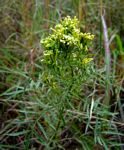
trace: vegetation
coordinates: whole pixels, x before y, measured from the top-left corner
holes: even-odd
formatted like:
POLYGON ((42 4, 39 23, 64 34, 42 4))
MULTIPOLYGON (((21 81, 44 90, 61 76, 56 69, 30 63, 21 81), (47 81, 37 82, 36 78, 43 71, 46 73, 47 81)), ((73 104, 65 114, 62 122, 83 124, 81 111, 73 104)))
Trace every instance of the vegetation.
POLYGON ((18 149, 31 150, 92 150, 96 149, 99 150, 124 150, 124 133, 123 129, 124 123, 123 98, 123 94, 124 83, 123 79, 124 41, 123 37, 124 31, 124 18, 123 14, 124 10, 124 4, 123 0, 112 1, 74 0, 51 0, 24 0, 20 1, 16 0, 1 0, 0 5, 0 94, 0 150, 14 150, 18 149))

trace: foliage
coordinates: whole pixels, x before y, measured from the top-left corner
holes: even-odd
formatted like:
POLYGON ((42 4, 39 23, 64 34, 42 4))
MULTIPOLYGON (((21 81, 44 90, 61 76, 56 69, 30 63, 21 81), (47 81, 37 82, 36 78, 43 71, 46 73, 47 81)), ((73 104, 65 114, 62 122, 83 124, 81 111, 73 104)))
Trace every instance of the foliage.
MULTIPOLYGON (((94 37, 95 36, 88 33, 81 33, 79 28, 78 30, 78 20, 75 16, 72 20, 69 16, 62 20, 61 19, 61 23, 56 25, 54 30, 52 28, 53 33, 51 34, 46 38, 42 40, 41 41, 42 45, 45 47, 44 56, 42 61, 49 67, 47 71, 50 72, 52 69, 52 74, 50 74, 54 76, 49 77, 49 79, 47 77, 47 80, 51 80, 50 78, 53 77, 51 78, 57 81, 57 79, 59 75, 60 77, 58 80, 61 80, 61 84, 63 83, 66 84, 62 86, 67 87, 71 87, 71 88, 77 85, 73 90, 79 89, 82 88, 78 85, 84 81, 82 80, 86 80, 87 75, 88 76, 87 72, 91 70, 89 68, 91 64, 89 63, 92 59, 89 54, 88 49, 90 42, 94 37)), ((44 75, 48 77, 48 76, 49 75, 44 75)), ((56 84, 55 81, 54 84, 56 84)))
POLYGON ((86 0, 47 0, 43 1, 39 0, 0 0, 0 59, 0 149, 5 150, 22 149, 26 150, 30 149, 53 150, 74 150, 79 149, 90 150, 99 149, 112 150, 110 149, 120 150, 124 149, 124 139, 123 128, 124 124, 123 101, 123 73, 123 52, 124 48, 123 41, 123 0, 100 1, 86 0), (101 27, 100 14, 102 8, 106 10, 105 20, 108 28, 110 49, 111 51, 111 70, 109 78, 110 90, 110 103, 108 110, 103 103, 105 99, 106 87, 106 71, 103 41, 103 32, 101 27), (94 37, 87 32, 93 33, 96 37, 93 41, 89 39, 94 37), (42 40, 42 48, 40 42, 40 37, 42 40), (48 28, 56 26, 50 30, 48 28), (65 17, 68 15, 72 17, 65 17))

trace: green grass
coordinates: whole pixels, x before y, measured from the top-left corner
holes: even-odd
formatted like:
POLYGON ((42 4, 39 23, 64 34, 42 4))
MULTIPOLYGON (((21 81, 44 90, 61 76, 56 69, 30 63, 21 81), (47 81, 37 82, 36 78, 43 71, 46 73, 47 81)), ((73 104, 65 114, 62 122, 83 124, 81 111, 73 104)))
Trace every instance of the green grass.
MULTIPOLYGON (((26 0, 28 1, 8 0, 2 0, 0 7, 0 88, 0 149, 3 150, 17 149, 32 150, 37 149, 52 150, 70 150, 76 149, 83 150, 102 149, 109 150, 113 149, 118 150, 122 150, 124 146, 123 119, 124 118, 123 111, 123 75, 122 71, 123 67, 123 30, 118 17, 121 15, 122 23, 123 23, 122 3, 121 0, 114 2, 103 1, 103 5, 106 9, 107 14, 106 18, 107 22, 106 22, 110 30, 109 35, 109 39, 112 39, 110 45, 112 60, 111 73, 109 77, 110 81, 110 102, 108 106, 103 105, 103 101, 105 100, 106 88, 106 70, 104 61, 105 57, 104 53, 105 51, 103 44, 103 32, 100 28, 100 13, 99 1, 88 0, 87 2, 74 0, 68 0, 64 1, 60 0, 54 1, 26 0), (59 20, 68 15, 83 18, 80 23, 81 31, 95 34, 95 38, 93 42, 93 47, 89 50, 93 56, 94 60, 88 79, 85 82, 72 85, 78 90, 71 90, 74 92, 68 92, 68 87, 62 87, 56 90, 46 84, 43 79, 44 79, 47 68, 43 65, 42 61, 43 48, 40 44, 40 40, 47 36, 50 32, 50 27, 54 27, 59 21, 59 20), (80 6, 78 5, 83 2, 83 15, 80 6), (109 18, 114 15, 114 21, 109 18), (115 35, 110 31, 117 31, 115 35)), ((56 80, 60 85, 63 81, 56 75, 56 80)), ((70 84, 71 80, 63 84, 70 84)), ((79 80, 76 76, 75 80, 79 80)))

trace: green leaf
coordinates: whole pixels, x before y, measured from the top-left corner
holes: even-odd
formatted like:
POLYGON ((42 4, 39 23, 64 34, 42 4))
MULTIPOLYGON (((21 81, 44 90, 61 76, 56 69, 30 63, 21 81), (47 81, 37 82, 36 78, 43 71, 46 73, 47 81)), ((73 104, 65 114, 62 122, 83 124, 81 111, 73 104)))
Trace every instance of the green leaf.
POLYGON ((30 131, 19 131, 21 132, 17 132, 6 134, 4 135, 13 136, 15 136, 13 137, 23 135, 28 133, 30 131))
POLYGON ((38 122, 37 123, 37 124, 39 128, 47 140, 48 140, 47 134, 42 125, 38 122))

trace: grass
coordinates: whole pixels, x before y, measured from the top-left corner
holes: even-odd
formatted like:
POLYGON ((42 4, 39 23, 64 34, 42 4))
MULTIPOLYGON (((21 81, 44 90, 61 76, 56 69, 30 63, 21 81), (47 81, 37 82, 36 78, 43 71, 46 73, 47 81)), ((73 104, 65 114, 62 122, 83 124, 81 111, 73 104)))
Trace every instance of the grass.
MULTIPOLYGON (((0 19, 0 71, 0 150, 20 149, 31 150, 37 149, 54 150, 63 149, 64 150, 75 149, 83 150, 101 149, 110 150, 108 149, 122 150, 124 147, 123 119, 124 121, 123 108, 123 52, 124 48, 122 35, 123 31, 121 24, 117 23, 119 19, 117 15, 122 15, 122 24, 123 22, 122 7, 123 2, 120 0, 117 2, 103 2, 103 6, 106 10, 107 16, 104 18, 108 26, 108 36, 111 40, 109 44, 111 52, 111 72, 109 76, 110 92, 110 101, 108 105, 104 105, 104 102, 106 94, 106 70, 104 61, 105 57, 104 53, 105 49, 103 43, 103 33, 102 28, 100 29, 100 6, 99 1, 88 0, 87 2, 83 1, 72 0, 60 1, 62 0, 50 1, 31 0, 23 1, 12 0, 12 1, 5 0, 1 1, 0 12, 1 12, 0 19), (60 89, 54 90, 44 83, 43 79, 45 75, 45 68, 41 62, 43 51, 43 49, 40 44, 40 40, 48 35, 50 27, 52 27, 67 15, 79 17, 80 23, 81 31, 95 33, 95 37, 93 46, 90 50, 94 58, 94 62, 88 79, 82 84, 80 89, 75 83, 73 93, 68 92, 67 87, 61 87, 60 89), (109 18, 114 13, 114 21, 109 18), (117 32, 113 34, 112 30, 117 30, 117 32), (119 7, 115 15, 114 11, 118 8, 115 7, 119 7)), ((56 77, 57 82, 61 83, 62 82, 60 78, 56 77)))

